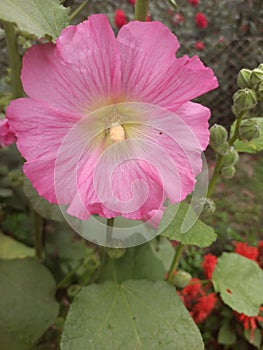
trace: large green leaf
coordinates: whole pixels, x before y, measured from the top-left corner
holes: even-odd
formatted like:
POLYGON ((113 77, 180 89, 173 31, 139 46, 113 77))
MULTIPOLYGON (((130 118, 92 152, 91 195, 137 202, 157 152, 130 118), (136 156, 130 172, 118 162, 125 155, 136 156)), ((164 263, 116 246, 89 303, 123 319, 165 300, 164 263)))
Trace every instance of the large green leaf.
POLYGON ((44 37, 45 35, 49 35, 54 39, 58 37, 62 29, 69 25, 69 9, 62 6, 60 0, 0 0, 0 20, 16 23, 18 27, 21 31, 25 31, 38 37, 44 37))
POLYGON ((191 349, 200 350, 204 348, 200 333, 180 299, 175 293, 175 289, 166 282, 136 281, 129 280, 121 284, 110 282, 84 287, 76 297, 69 311, 62 337, 61 350, 87 350, 91 349, 108 350, 124 349, 129 350, 139 349, 164 350, 182 350, 191 349))
POLYGON ((26 178, 25 177, 24 184, 24 190, 25 194, 33 208, 38 214, 47 219, 48 219, 60 222, 64 222, 65 220, 60 209, 58 205, 49 203, 47 200, 40 196, 39 196, 37 192, 33 187, 30 181, 26 178))
POLYGON ((241 313, 243 313, 249 316, 254 316, 258 314, 259 308, 263 301, 263 272, 255 262, 235 253, 223 253, 219 259, 212 277, 212 281, 215 289, 220 295, 224 302, 233 309, 241 313))
POLYGON ((0 259, 5 259, 24 258, 30 256, 34 256, 35 254, 35 250, 23 244, 8 236, 3 234, 0 231, 0 259))
POLYGON ((180 203, 175 205, 169 204, 164 214, 158 229, 158 233, 167 238, 171 240, 176 240, 184 244, 191 245, 195 245, 199 247, 206 247, 212 244, 212 242, 216 240, 216 235, 212 227, 209 226, 200 221, 192 208, 185 202, 180 203))
POLYGON ((55 321, 58 311, 58 303, 54 300, 55 282, 50 272, 37 260, 32 258, 0 261, 0 311, 0 350, 29 350, 50 325, 55 321))
MULTIPOLYGON (((255 153, 256 153, 263 150, 263 118, 252 118, 249 120, 253 120, 257 122, 260 126, 261 134, 259 138, 249 141, 243 141, 237 140, 234 144, 235 148, 238 152, 255 153)), ((231 130, 232 134, 233 133, 236 122, 232 125, 231 130)))
POLYGON ((139 246, 127 249, 125 255, 121 258, 117 260, 109 259, 103 269, 100 277, 100 281, 110 280, 114 279, 120 282, 130 279, 165 280, 165 275, 168 270, 174 254, 174 250, 169 241, 162 237, 159 243, 156 239, 149 243, 139 246))

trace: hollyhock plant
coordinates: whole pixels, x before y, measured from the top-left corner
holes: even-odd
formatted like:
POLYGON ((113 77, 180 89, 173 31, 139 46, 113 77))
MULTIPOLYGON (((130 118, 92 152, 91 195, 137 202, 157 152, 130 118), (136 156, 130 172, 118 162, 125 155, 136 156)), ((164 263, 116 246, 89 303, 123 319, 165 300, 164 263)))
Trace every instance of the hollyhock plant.
POLYGON ((203 29, 207 28, 208 24, 207 18, 206 17, 203 13, 199 12, 198 12, 195 17, 195 21, 197 26, 202 29, 203 29))
POLYGON ((3 119, 1 120, 0 121, 0 145, 1 147, 5 147, 10 145, 14 143, 16 140, 14 133, 12 133, 9 127, 9 124, 7 119, 3 119))
POLYGON ((120 9, 117 9, 115 13, 115 24, 118 29, 120 29, 123 25, 127 24, 127 19, 126 15, 124 11, 120 9))
POLYGON ((13 100, 7 110, 7 118, 18 139, 17 146, 26 161, 24 171, 38 192, 50 202, 68 206, 67 213, 86 221, 92 213, 108 218, 120 215, 130 219, 154 219, 156 225, 161 217, 164 200, 168 199, 174 203, 183 200, 194 188, 196 176, 202 168, 201 154, 209 142, 208 120, 211 115, 209 109, 190 100, 217 87, 217 81, 211 69, 204 66, 197 56, 176 58, 175 54, 179 46, 177 39, 168 28, 159 22, 131 22, 121 28, 116 38, 105 15, 92 15, 87 21, 64 29, 55 44, 51 43, 32 46, 23 58, 22 79, 24 90, 29 97, 13 100))

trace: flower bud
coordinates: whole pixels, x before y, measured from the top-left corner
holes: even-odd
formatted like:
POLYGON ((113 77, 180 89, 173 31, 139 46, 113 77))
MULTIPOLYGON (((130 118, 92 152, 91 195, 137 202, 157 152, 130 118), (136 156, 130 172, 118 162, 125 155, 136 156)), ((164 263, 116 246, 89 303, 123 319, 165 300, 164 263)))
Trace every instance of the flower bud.
POLYGON ((81 286, 77 284, 72 284, 74 285, 70 285, 67 290, 67 296, 71 299, 73 299, 80 290, 81 288, 81 286))
POLYGON ((119 259, 125 254, 126 250, 125 248, 106 248, 107 255, 112 259, 119 259))
POLYGON ((252 71, 248 69, 242 69, 238 74, 237 81, 237 85, 241 88, 251 87, 250 86, 250 78, 252 71))
POLYGON ((259 124, 254 120, 243 120, 241 123, 239 130, 239 139, 242 140, 250 141, 259 137, 261 133, 259 124))
POLYGON ((259 101, 263 101, 263 81, 261 81, 258 86, 257 89, 257 96, 259 101))
POLYGON ((215 149, 214 149, 218 154, 222 155, 226 155, 229 151, 230 147, 228 143, 229 142, 224 142, 223 144, 219 146, 215 149))
POLYGON ((263 81, 263 70, 259 68, 257 68, 253 70, 251 74, 250 80, 251 82, 251 86, 254 88, 256 88, 261 81, 263 81))
POLYGON ((233 97, 234 105, 236 109, 236 111, 241 112, 251 109, 255 107, 257 103, 257 99, 255 91, 251 89, 245 88, 243 89, 241 89, 236 92, 233 97))
POLYGON ((233 166, 225 166, 227 167, 222 167, 221 172, 222 177, 228 179, 232 178, 234 175, 236 171, 235 167, 233 166))
POLYGON ((190 282, 192 278, 192 276, 188 273, 184 271, 180 270, 179 270, 174 277, 174 283, 176 287, 183 288, 187 286, 190 282))
POLYGON ((228 134, 227 131, 222 125, 214 124, 210 129, 210 144, 213 149, 214 149, 223 144, 227 141, 228 134))
POLYGON ((200 204, 201 204, 203 208, 202 209, 202 214, 203 214, 207 217, 211 216, 215 212, 216 208, 215 204, 213 200, 209 198, 201 198, 200 200, 200 204))
POLYGON ((223 158, 223 166, 225 167, 233 165, 231 166, 233 166, 237 163, 239 159, 239 155, 238 153, 233 146, 231 146, 229 152, 223 158))

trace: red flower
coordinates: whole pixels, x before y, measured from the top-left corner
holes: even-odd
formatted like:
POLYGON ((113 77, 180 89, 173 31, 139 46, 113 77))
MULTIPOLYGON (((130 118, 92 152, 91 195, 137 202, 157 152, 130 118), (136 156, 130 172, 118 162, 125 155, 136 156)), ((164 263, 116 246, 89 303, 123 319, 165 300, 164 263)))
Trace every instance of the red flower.
POLYGON ((212 254, 208 254, 204 256, 204 259, 202 265, 204 272, 205 275, 207 279, 211 279, 212 277, 212 275, 217 263, 217 257, 212 254))
POLYGON ((237 242, 235 248, 235 252, 240 255, 252 260, 257 261, 258 253, 258 248, 247 245, 247 243, 243 242, 237 242))
POLYGON ((258 262, 259 266, 263 269, 263 240, 261 241, 259 241, 258 246, 258 262))
POLYGON ((199 298, 201 295, 205 295, 203 291, 202 290, 202 286, 199 279, 197 278, 192 278, 190 284, 186 286, 183 290, 179 291, 178 294, 180 295, 185 306, 190 310, 192 309, 192 307, 198 297, 199 298))
POLYGON ((147 14, 146 18, 146 22, 151 22, 151 15, 149 14, 147 14))
POLYGON ((189 4, 190 4, 195 7, 196 6, 199 4, 199 0, 188 0, 189 4))
MULTIPOLYGON (((254 339, 254 332, 257 327, 257 322, 263 322, 263 317, 259 315, 255 316, 248 316, 242 313, 235 312, 235 314, 237 318, 243 325, 244 329, 249 330, 250 330, 250 339, 252 343, 254 339)), ((263 311, 263 307, 260 307, 259 312, 263 311)))
POLYGON ((128 0, 130 4, 135 5, 136 1, 137 0, 128 0))
POLYGON ((215 293, 211 293, 211 294, 206 295, 199 298, 197 303, 193 306, 192 310, 190 313, 196 323, 200 323, 204 321, 210 314, 213 309, 214 309, 217 299, 215 293))
POLYGON ((185 296, 189 297, 194 298, 200 293, 201 289, 201 284, 199 279, 197 278, 192 278, 190 284, 185 287, 181 292, 183 296, 185 296))
POLYGON ((195 17, 195 21, 197 26, 200 28, 206 28, 208 25, 207 19, 205 15, 203 13, 199 12, 198 12, 195 17))
POLYGON ((127 24, 127 18, 123 10, 117 9, 115 13, 115 24, 118 29, 120 29, 123 25, 127 24))
POLYGON ((200 51, 204 49, 205 46, 203 42, 201 41, 197 41, 195 44, 195 49, 200 50, 200 51))
POLYGON ((180 25, 182 25, 184 22, 184 17, 183 15, 179 13, 175 13, 174 17, 173 18, 173 23, 175 26, 180 25))

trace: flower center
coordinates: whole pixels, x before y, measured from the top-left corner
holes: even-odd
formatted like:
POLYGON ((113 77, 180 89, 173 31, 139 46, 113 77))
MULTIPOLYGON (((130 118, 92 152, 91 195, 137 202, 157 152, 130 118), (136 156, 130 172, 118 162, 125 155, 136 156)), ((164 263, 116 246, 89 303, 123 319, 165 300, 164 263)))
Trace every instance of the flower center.
POLYGON ((114 143, 117 143, 124 140, 125 138, 125 131, 123 127, 117 122, 113 122, 111 125, 110 130, 110 134, 109 132, 110 138, 114 143))
POLYGON ((121 117, 119 113, 118 112, 116 107, 115 106, 109 115, 108 115, 107 119, 107 123, 109 126, 109 135, 112 142, 116 143, 120 142, 124 140, 126 135, 125 134, 125 130, 123 126, 121 124, 121 117))

